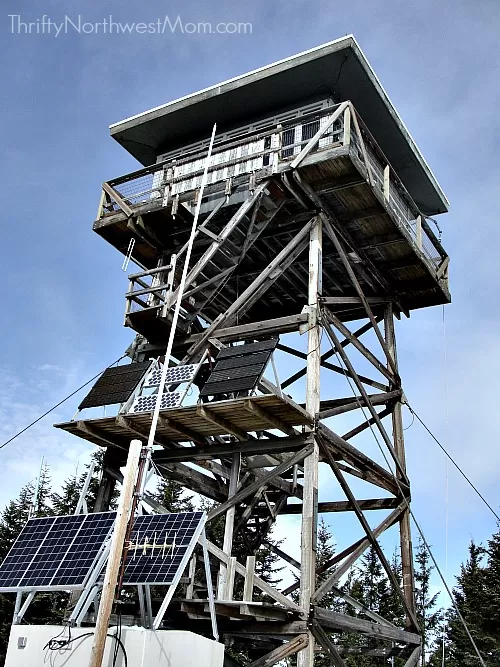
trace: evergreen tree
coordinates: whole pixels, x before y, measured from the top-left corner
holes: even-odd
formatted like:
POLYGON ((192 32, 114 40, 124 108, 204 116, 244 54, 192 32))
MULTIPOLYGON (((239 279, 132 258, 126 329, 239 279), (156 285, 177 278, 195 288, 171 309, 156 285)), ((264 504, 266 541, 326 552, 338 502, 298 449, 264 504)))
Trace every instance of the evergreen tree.
POLYGON ((488 546, 486 550, 487 558, 485 596, 483 629, 485 648, 488 654, 488 659, 494 664, 500 664, 500 529, 488 541, 488 546))
POLYGON ((426 665, 426 658, 428 650, 433 644, 441 625, 443 614, 441 609, 436 607, 439 594, 430 595, 430 581, 432 572, 434 569, 430 562, 430 557, 424 542, 420 538, 415 559, 416 566, 415 570, 416 598, 417 615, 423 638, 421 661, 422 667, 426 665))
POLYGON ((156 491, 153 495, 155 500, 158 502, 170 512, 190 512, 194 510, 193 496, 187 496, 185 491, 181 485, 174 480, 162 477, 158 482, 156 491))
MULTIPOLYGON (((485 657, 493 648, 491 642, 484 632, 484 619, 488 611, 485 607, 486 600, 487 576, 483 562, 485 549, 472 541, 469 547, 469 559, 461 568, 460 574, 457 578, 457 585, 454 590, 457 605, 479 649, 485 657)), ((446 633, 448 657, 447 662, 447 667, 477 667, 477 657, 460 619, 454 607, 447 612, 447 626, 446 633)), ((498 665, 498 661, 493 660, 486 663, 490 665, 498 665)))

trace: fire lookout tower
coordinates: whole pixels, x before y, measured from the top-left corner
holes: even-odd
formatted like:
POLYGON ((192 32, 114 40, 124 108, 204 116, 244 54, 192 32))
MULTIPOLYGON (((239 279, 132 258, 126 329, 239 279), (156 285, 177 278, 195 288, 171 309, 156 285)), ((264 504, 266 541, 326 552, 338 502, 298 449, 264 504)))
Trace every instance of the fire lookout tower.
MULTIPOLYGON (((105 467, 95 511, 106 510, 131 438, 147 438, 175 305, 182 299, 154 442, 153 460, 163 475, 215 502, 207 519, 224 523, 222 544, 208 543, 215 590, 215 609, 222 638, 245 651, 253 667, 267 667, 297 653, 298 667, 313 667, 315 652, 329 657, 334 665, 343 665, 347 655, 407 656, 407 666, 417 665, 421 640, 416 616, 409 513, 410 483, 406 469, 402 416, 403 391, 398 368, 394 321, 416 309, 448 303, 448 257, 427 219, 447 211, 448 201, 353 37, 348 36, 111 125, 111 136, 143 165, 142 169, 104 183, 94 231, 141 268, 130 276, 125 299, 125 325, 137 333, 128 353, 132 363, 108 370, 82 403, 75 419, 56 426, 105 448, 105 467), (396 626, 342 592, 342 577, 371 545, 375 550, 406 610, 405 627, 396 626), (295 570, 297 582, 279 590, 255 574, 255 552, 265 543, 274 525, 287 515, 296 515, 300 558, 271 545, 277 555, 295 570), (329 562, 316 568, 317 514, 343 512, 359 526, 359 539, 347 545, 329 562), (391 528, 399 531, 403 585, 394 575, 377 538, 391 528), (196 206, 200 213, 184 290, 179 288, 196 206), (213 123, 217 126, 203 197, 198 201, 213 123), (381 461, 366 452, 363 439, 371 430, 379 442, 381 461), (352 614, 322 608, 322 599, 332 592, 352 614), (343 499, 318 498, 318 473, 331 476, 325 488, 343 499), (99 416, 87 411, 108 404, 118 404, 116 415, 99 416), (342 639, 354 632, 367 639, 354 647, 342 639), (347 433, 342 428, 346 419, 353 420, 347 433)), ((161 621, 169 627, 209 633, 210 619, 206 592, 197 587, 195 560, 161 621)))

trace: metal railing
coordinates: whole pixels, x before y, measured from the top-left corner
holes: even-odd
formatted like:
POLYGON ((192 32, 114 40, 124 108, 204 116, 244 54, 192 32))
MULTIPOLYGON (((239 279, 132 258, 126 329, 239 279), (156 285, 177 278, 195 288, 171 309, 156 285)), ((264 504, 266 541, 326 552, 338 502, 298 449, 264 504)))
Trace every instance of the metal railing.
MULTIPOLYGON (((379 192, 398 225, 411 239, 436 269, 448 257, 396 173, 359 117, 351 103, 343 103, 345 109, 332 124, 331 119, 338 114, 340 105, 290 120, 267 130, 248 134, 215 147, 208 173, 207 189, 223 188, 234 179, 247 175, 273 173, 296 161, 301 152, 317 153, 332 147, 347 147, 365 167, 372 187, 379 192), (315 136, 319 137, 306 152, 305 148, 315 136)), ((129 215, 132 208, 150 204, 157 208, 172 203, 174 215, 180 195, 196 192, 200 185, 206 153, 198 150, 186 154, 180 159, 170 159, 107 182, 107 191, 103 193, 97 218, 122 209, 129 215)))
POLYGON ((366 166, 373 186, 382 195, 396 220, 409 234, 415 244, 437 269, 447 256, 440 242, 430 228, 395 171, 385 157, 365 126, 362 127, 362 138, 353 133, 351 140, 352 147, 361 161, 369 163, 366 166), (363 140, 364 146, 360 145, 363 140))
MULTIPOLYGON (((279 164, 290 161, 297 155, 319 128, 327 124, 336 107, 318 113, 308 114, 263 132, 250 134, 236 140, 214 147, 211 164, 208 171, 207 186, 225 182, 229 179, 266 169, 270 173, 275 172, 279 164)), ((191 153, 181 159, 167 160, 107 182, 129 206, 136 206, 154 201, 156 204, 165 205, 175 196, 191 191, 195 191, 200 187, 206 151, 191 153)), ((343 130, 343 119, 339 118, 319 142, 316 151, 322 150, 336 144, 341 145, 343 130)), ((120 209, 121 207, 106 194, 101 202, 99 217, 120 209)))
POLYGON ((126 300, 125 321, 127 320, 127 316, 135 312, 150 308, 160 308, 162 315, 167 313, 170 309, 176 258, 173 254, 170 264, 166 266, 160 266, 154 269, 134 274, 129 275, 129 285, 128 290, 125 296, 126 300))

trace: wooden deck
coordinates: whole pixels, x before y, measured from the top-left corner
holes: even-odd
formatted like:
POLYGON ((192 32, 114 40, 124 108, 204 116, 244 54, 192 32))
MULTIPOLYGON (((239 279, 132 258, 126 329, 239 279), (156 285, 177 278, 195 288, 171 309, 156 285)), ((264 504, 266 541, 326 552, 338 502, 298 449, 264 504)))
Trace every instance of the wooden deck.
MULTIPOLYGON (((273 395, 258 396, 162 410, 160 416, 156 433, 156 443, 168 446, 175 442, 186 442, 192 440, 203 446, 208 436, 233 435, 242 440, 249 439, 248 432, 277 429, 290 435, 294 435, 294 428, 310 424, 312 420, 305 410, 288 399, 283 399, 273 395)), ((153 412, 147 412, 110 417, 82 419, 57 424, 54 426, 102 447, 112 446, 127 449, 132 438, 148 436, 153 412)))
MULTIPOLYGON (((226 281, 223 292, 212 294, 211 286, 195 296, 212 321, 235 300, 300 230, 319 205, 336 219, 358 257, 358 276, 368 296, 384 296, 400 304, 405 311, 449 302, 450 298, 444 273, 417 244, 406 226, 396 218, 378 188, 368 185, 363 167, 355 155, 343 148, 334 148, 310 156, 298 170, 300 177, 312 191, 313 198, 304 195, 288 167, 272 176, 268 173, 256 174, 256 181, 269 180, 269 199, 282 206, 270 225, 250 249, 244 259, 226 281), (285 186, 286 178, 310 209, 305 211, 285 186)), ((106 214, 94 223, 94 231, 125 255, 131 237, 136 238, 135 255, 148 269, 156 266, 160 250, 153 252, 154 244, 166 254, 178 252, 188 238, 190 213, 182 204, 173 217, 170 202, 165 208, 159 199, 133 206, 134 214, 140 214, 143 226, 136 235, 127 217, 121 210, 106 214)), ((287 316, 297 312, 297 305, 307 303, 308 252, 304 252, 294 261, 293 270, 284 272, 249 311, 241 318, 241 323, 287 316)), ((323 295, 330 297, 351 297, 355 294, 329 238, 324 233, 323 246, 323 295)), ((217 257, 217 263, 204 274, 206 280, 214 277, 223 270, 241 245, 248 230, 249 220, 243 220, 217 257)), ((246 186, 243 182, 235 197, 222 207, 210 221, 210 231, 216 237, 240 206, 246 186)), ((151 323, 147 315, 138 312, 129 318, 128 325, 150 338, 158 321, 151 323)), ((345 322, 363 317, 364 310, 351 306, 336 306, 336 313, 345 322)), ((212 241, 212 237, 201 234, 195 241, 192 262, 198 261, 212 241)), ((207 188, 208 196, 213 188, 213 206, 218 202, 215 184, 207 188)), ((195 193, 186 193, 180 198, 188 201, 195 193)))

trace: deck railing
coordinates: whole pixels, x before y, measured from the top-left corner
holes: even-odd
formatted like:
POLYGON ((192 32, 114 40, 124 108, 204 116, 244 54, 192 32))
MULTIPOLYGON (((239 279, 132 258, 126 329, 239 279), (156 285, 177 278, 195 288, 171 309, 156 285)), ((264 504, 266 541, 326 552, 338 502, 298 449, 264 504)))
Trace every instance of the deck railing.
MULTIPOLYGON (((393 215, 399 227, 406 231, 413 242, 436 269, 446 260, 447 255, 418 208, 350 102, 294 119, 263 131, 247 134, 233 141, 215 146, 208 172, 207 191, 227 188, 229 183, 258 173, 263 176, 287 169, 289 165, 296 166, 301 157, 334 148, 346 148, 359 160, 366 170, 368 180, 393 215)), ((187 153, 180 159, 169 159, 105 183, 98 213, 98 219, 121 209, 129 216, 138 208, 151 206, 156 208, 172 204, 174 214, 180 199, 193 199, 201 183, 206 152, 197 150, 187 153)))

